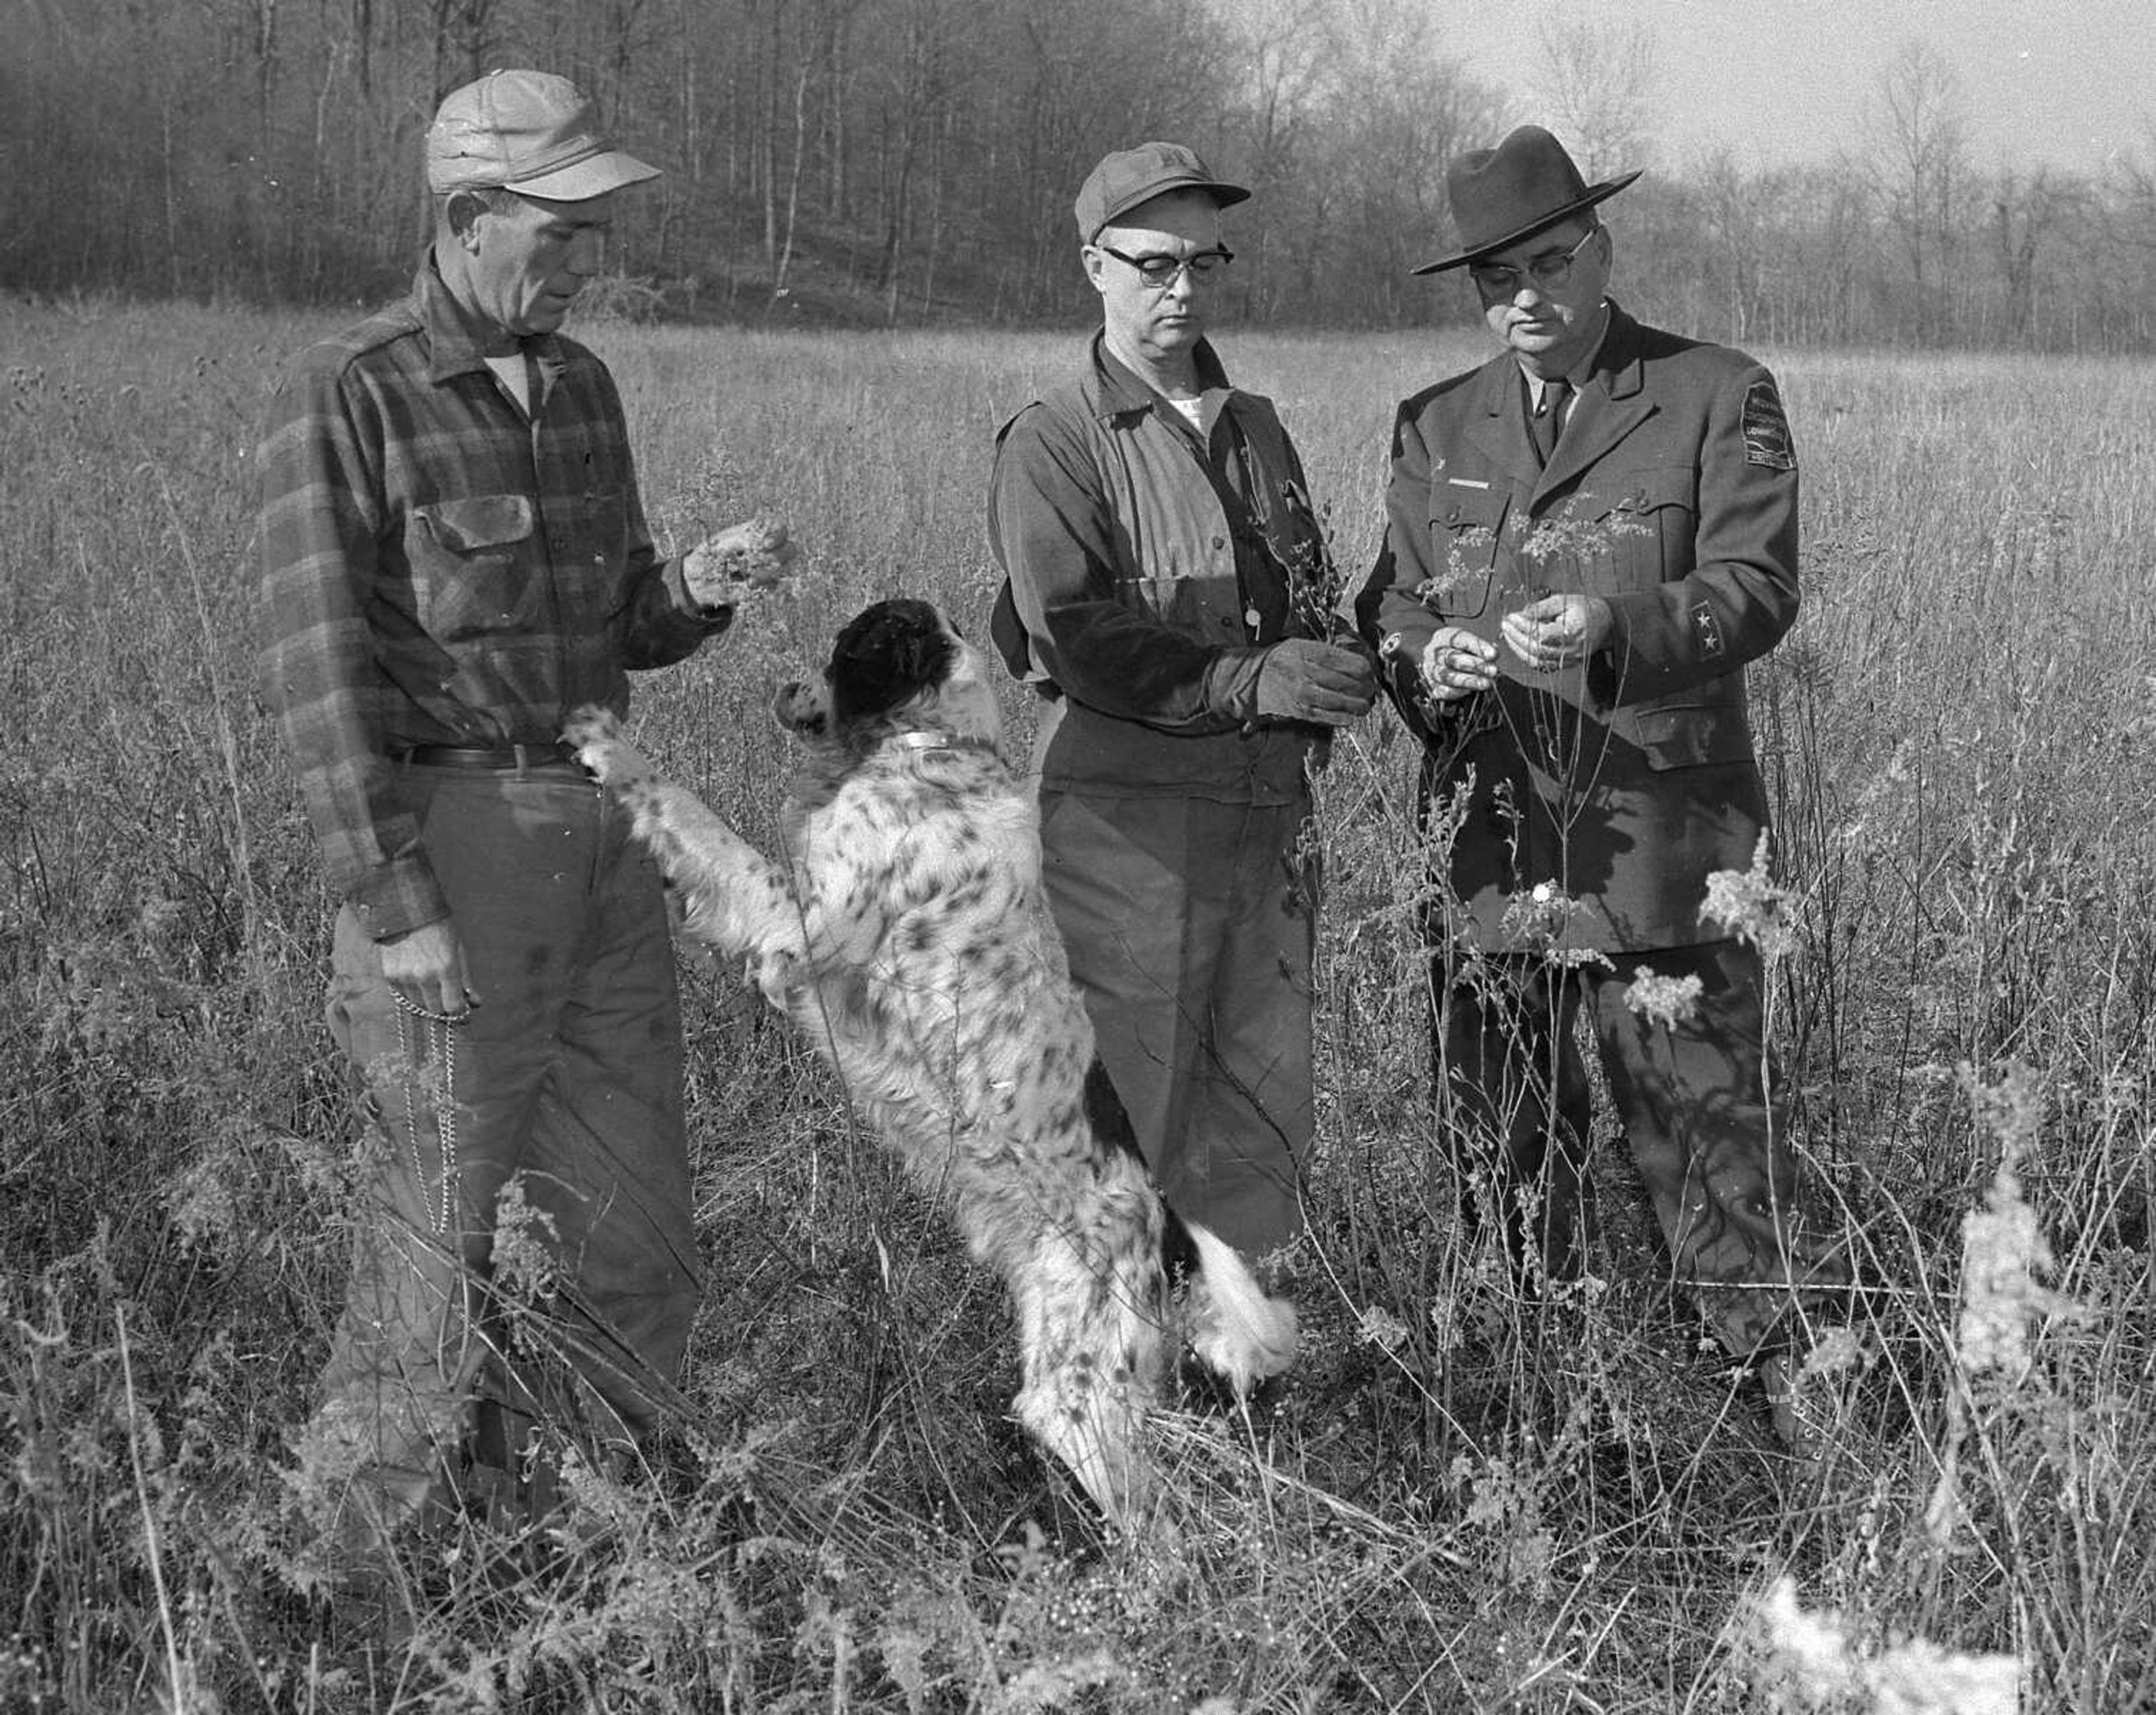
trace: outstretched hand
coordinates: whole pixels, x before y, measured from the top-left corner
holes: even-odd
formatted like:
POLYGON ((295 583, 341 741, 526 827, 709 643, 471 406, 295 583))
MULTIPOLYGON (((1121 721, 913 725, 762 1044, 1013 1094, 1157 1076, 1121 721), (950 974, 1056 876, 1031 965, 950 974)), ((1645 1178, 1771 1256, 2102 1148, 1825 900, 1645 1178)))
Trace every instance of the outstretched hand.
POLYGON ((759 516, 735 524, 711 534, 685 557, 682 564, 683 580, 691 598, 705 608, 730 606, 739 599, 743 586, 752 591, 770 591, 781 586, 800 553, 783 521, 759 516))

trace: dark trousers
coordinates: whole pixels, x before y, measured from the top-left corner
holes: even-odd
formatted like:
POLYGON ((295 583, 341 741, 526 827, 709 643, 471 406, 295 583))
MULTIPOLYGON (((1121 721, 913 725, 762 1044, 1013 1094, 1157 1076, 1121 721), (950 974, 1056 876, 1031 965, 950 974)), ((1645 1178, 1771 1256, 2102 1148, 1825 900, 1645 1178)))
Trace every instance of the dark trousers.
POLYGON ((1613 955, 1614 969, 1557 967, 1539 956, 1507 955, 1463 960, 1449 945, 1433 956, 1433 1043, 1437 1085, 1455 1122, 1446 1130, 1463 1173, 1463 1214, 1472 1230, 1494 1194, 1516 1266, 1536 1258, 1553 1279, 1574 1277, 1593 1218, 1585 1164, 1592 1092, 1574 1031, 1584 1005, 1630 1153, 1651 1201, 1676 1281, 1691 1287, 1721 1344, 1740 1357, 1788 1338, 1790 1311, 1828 1296, 1849 1279, 1842 1251, 1799 1207, 1794 1160, 1766 1086, 1759 958, 1748 945, 1721 942, 1613 955), (1702 988, 1693 1017, 1670 1027, 1628 1009, 1625 992, 1641 968, 1669 978, 1698 978, 1702 988))
POLYGON ((1275 1250, 1301 1232, 1301 1176, 1314 1129, 1312 973, 1315 935, 1315 876, 1298 850, 1307 803, 1261 807, 1177 797, 1106 798, 1050 790, 1041 793, 1045 890, 1108 1072, 1164 1199, 1177 1212, 1255 1257, 1275 1250))
POLYGON ((505 1363, 488 1303, 502 1276, 520 1275, 544 1297, 551 1272, 569 1358, 606 1434, 628 1445, 653 1425, 653 1409, 639 1379, 673 1379, 684 1353, 699 1284, 683 1107, 680 1020, 668 922, 656 870, 629 839, 625 816, 590 783, 567 769, 497 773, 413 768, 402 778, 423 819, 423 842, 449 901, 480 1006, 459 1024, 419 1019, 401 1007, 382 976, 380 952, 348 909, 339 917, 328 1019, 362 1081, 368 1117, 346 1302, 323 1376, 315 1432, 342 1444, 356 1481, 354 1534, 385 1532, 428 1500, 470 1429, 475 1394, 521 1417, 533 1403, 511 1364, 505 1363), (504 1229, 505 1195, 511 1189, 529 1214, 504 1229))

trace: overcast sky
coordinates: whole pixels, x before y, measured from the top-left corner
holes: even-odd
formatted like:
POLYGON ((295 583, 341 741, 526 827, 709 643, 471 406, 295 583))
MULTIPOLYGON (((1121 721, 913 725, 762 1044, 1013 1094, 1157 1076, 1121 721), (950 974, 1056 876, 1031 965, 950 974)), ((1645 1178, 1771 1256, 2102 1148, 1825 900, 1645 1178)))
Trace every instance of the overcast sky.
POLYGON ((2118 150, 2156 153, 2156 0, 1547 0, 1539 7, 1508 0, 1450 0, 1440 13, 1446 45, 1478 74, 1516 95, 1519 120, 1540 116, 1534 100, 1537 18, 1546 14, 1623 28, 1638 22, 1651 29, 1660 74, 1656 135, 1661 160, 1680 166, 1690 155, 1727 145, 1746 165, 1823 158, 1856 138, 1864 114, 1876 106, 1879 74, 1905 41, 1920 38, 1953 68, 1966 96, 1969 141, 1979 165, 2051 163, 2092 172, 2118 150))

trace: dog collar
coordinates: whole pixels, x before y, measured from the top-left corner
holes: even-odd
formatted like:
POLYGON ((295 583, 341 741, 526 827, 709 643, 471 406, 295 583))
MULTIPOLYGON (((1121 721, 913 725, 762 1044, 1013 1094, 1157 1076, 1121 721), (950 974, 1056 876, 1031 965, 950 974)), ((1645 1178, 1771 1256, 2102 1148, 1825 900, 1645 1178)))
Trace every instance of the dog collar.
POLYGON ((895 735, 886 741, 889 744, 913 752, 969 749, 993 750, 995 747, 989 741, 925 730, 915 730, 895 735))

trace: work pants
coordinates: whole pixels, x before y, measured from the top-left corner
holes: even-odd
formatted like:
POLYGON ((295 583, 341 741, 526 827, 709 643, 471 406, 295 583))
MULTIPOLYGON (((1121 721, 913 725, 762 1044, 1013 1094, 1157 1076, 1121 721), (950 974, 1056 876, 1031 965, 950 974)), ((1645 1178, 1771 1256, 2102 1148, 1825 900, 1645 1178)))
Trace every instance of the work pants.
POLYGON ((682 1358, 699 1286, 683 1109, 680 1019, 669 927, 658 872, 629 837, 626 815, 577 770, 558 763, 514 773, 408 767, 399 778, 423 818, 423 845, 447 897, 478 1006, 455 1024, 416 1016, 399 1004, 381 974, 381 954, 348 908, 338 917, 328 1020, 362 1081, 369 1120, 346 1300, 321 1383, 317 1427, 349 1446, 359 1523, 381 1536, 421 1508, 456 1467, 475 1391, 515 1418, 534 1409, 524 1380, 501 1353, 501 1319, 487 1307, 498 1276, 535 1276, 600 1435, 629 1445, 654 1426, 649 1381, 672 1382, 682 1358), (536 1218, 497 1253, 496 1229, 503 1192, 513 1178, 536 1218))
POLYGON ((1183 1218, 1203 1225, 1250 1256, 1265 1255, 1301 1231, 1300 1175, 1312 1136, 1312 975, 1317 890, 1314 869, 1299 852, 1307 803, 1269 807, 1179 798, 1101 798, 1050 789, 1041 793, 1045 889, 1107 1070, 1165 1201, 1183 1218))
POLYGON ((1792 1308, 1813 1306, 1848 1281, 1843 1252, 1798 1206, 1794 1158, 1766 1092, 1760 959, 1748 945, 1729 942, 1613 955, 1614 969, 1560 967, 1531 954, 1464 959, 1448 943, 1433 957, 1434 1049, 1438 1087, 1451 1099, 1449 1137, 1463 1172, 1463 1214, 1472 1230, 1486 1203, 1468 1179, 1480 1173, 1501 1205, 1507 1249, 1517 1267, 1534 1258, 1553 1280, 1576 1276, 1582 1240, 1593 1230, 1584 1160, 1591 1121, 1591 1090, 1574 1032, 1584 1004, 1624 1133, 1652 1204, 1676 1281, 1691 1286, 1717 1340, 1735 1356, 1788 1341, 1792 1308), (1659 976, 1701 979, 1697 1012, 1671 1028, 1628 1009, 1624 994, 1641 967, 1659 976))

